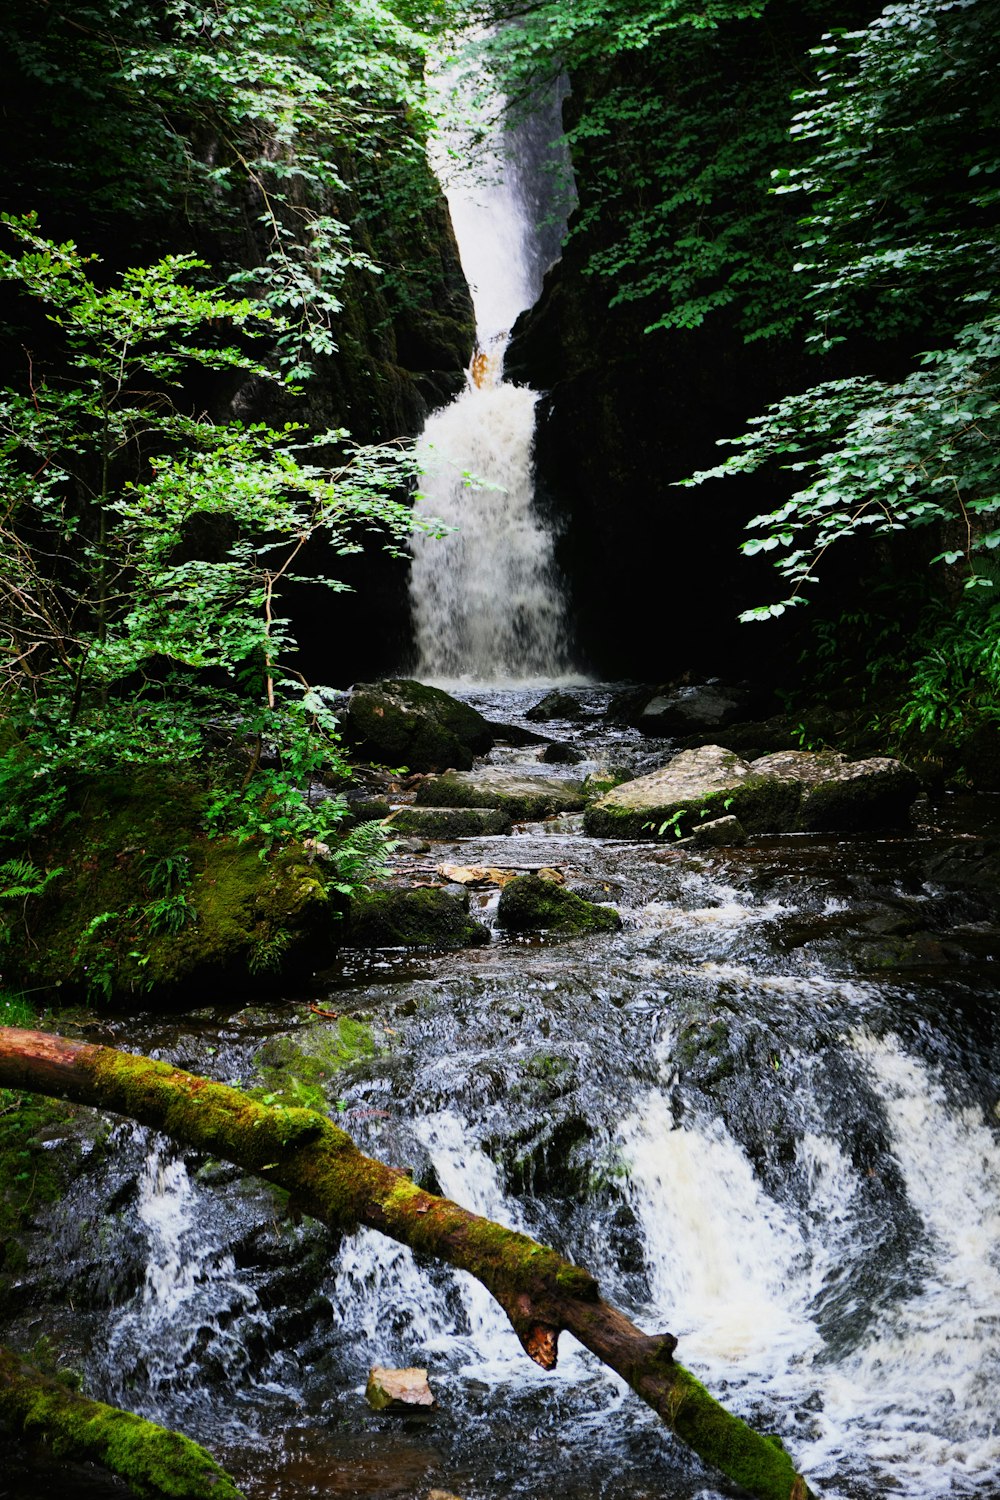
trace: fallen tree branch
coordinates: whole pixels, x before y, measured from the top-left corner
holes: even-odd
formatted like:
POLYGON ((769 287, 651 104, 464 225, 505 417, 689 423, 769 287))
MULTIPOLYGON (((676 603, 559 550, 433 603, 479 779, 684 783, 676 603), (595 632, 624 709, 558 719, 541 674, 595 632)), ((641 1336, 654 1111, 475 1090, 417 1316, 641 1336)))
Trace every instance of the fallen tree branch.
POLYGON ((777 1438, 763 1436, 727 1411, 672 1357, 677 1342, 670 1333, 649 1337, 601 1297, 594 1277, 545 1246, 419 1188, 406 1175, 361 1153, 349 1136, 323 1116, 303 1108, 262 1105, 240 1091, 150 1059, 41 1032, 0 1027, 0 1085, 53 1095, 118 1113, 163 1132, 185 1146, 225 1158, 290 1192, 297 1209, 340 1231, 351 1232, 362 1224, 474 1275, 501 1304, 528 1355, 545 1369, 556 1366, 558 1336, 564 1329, 621 1376, 691 1449, 761 1500, 809 1500, 810 1493, 777 1438))
POLYGON ((229 1500, 243 1500, 242 1492, 206 1451, 186 1437, 132 1414, 87 1398, 33 1367, 0 1345, 0 1419, 28 1440, 42 1438, 55 1456, 96 1461, 126 1480, 136 1494, 149 1500, 229 1500))

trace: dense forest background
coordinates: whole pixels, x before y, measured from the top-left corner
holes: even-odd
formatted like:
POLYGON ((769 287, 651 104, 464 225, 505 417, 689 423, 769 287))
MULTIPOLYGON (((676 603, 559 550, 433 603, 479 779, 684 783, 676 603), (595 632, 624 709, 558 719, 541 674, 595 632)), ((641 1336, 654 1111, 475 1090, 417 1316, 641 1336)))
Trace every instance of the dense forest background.
MULTIPOLYGON (((471 305, 425 142, 436 125, 424 76, 429 57, 451 54, 517 117, 560 77, 569 83, 564 119, 579 199, 562 256, 514 341, 511 372, 545 391, 537 443, 540 498, 558 527, 581 664, 607 677, 748 671, 864 711, 884 741, 954 754, 988 786, 996 776, 998 645, 996 481, 997 8, 987 0, 922 0, 892 6, 601 0, 510 5, 273 3, 14 0, 0 25, 5 122, 2 340, 4 804, 12 833, 43 824, 61 804, 67 769, 200 757, 227 719, 253 728, 302 782, 334 725, 323 688, 406 665, 405 538, 413 480, 406 445, 430 410, 461 387, 473 340, 471 305)), ((224 827, 251 816, 236 794, 217 813, 224 827)))

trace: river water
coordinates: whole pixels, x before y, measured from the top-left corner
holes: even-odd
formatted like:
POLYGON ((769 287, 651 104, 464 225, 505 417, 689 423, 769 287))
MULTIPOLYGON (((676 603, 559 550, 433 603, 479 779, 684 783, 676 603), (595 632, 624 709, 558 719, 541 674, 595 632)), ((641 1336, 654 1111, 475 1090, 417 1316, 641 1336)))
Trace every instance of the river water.
MULTIPOLYGON (((268 1083, 260 1065, 290 1043, 309 1054, 338 1023, 309 1013, 307 999, 368 1024, 375 1047, 323 1083, 328 1110, 366 1148, 469 1207, 552 1244, 597 1274, 604 1293, 650 1331, 675 1332, 681 1358, 728 1405, 784 1439, 817 1492, 826 1497, 992 1497, 1000 1492, 995 1393, 1000 1367, 1000 1164, 995 960, 1000 942, 998 894, 975 885, 980 837, 1000 832, 998 799, 949 799, 920 809, 911 828, 863 836, 779 836, 712 853, 586 839, 567 822, 522 826, 514 835, 399 853, 409 879, 433 879, 438 863, 558 868, 576 890, 617 905, 622 932, 568 941, 495 937, 488 947, 456 953, 347 951, 313 991, 266 1009, 240 1007, 236 996, 183 1017, 95 1018, 88 1034, 159 1055, 223 1080, 268 1083)), ((617 1380, 565 1335, 558 1371, 546 1375, 526 1359, 496 1306, 478 1284, 364 1231, 341 1243, 226 1165, 182 1158, 169 1144, 125 1124, 54 1215, 49 1260, 26 1277, 30 1313, 78 1352, 91 1392, 176 1425, 210 1446, 254 1500, 342 1496, 423 1500, 434 1486, 471 1500, 713 1500, 738 1493, 686 1454, 617 1380), (426 1366, 439 1406, 408 1419, 368 1411, 362 1391, 370 1364, 426 1366)), ((560 776, 615 762, 640 769, 670 749, 591 720, 549 726, 589 757, 560 776)), ((10 1496, 98 1493, 33 1471, 10 1496)), ((515 721, 538 693, 487 694, 490 716, 515 721)), ((485 888, 472 897, 489 923, 497 893, 485 888)), ((585 709, 599 710, 607 694, 581 691, 585 709)), ((533 759, 527 750, 494 752, 494 760, 533 759)))

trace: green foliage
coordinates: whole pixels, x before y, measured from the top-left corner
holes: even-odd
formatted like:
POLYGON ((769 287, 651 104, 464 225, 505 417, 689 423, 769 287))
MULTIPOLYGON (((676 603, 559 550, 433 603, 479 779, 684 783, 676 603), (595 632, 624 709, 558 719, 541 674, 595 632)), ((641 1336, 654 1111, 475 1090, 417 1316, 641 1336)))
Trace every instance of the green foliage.
POLYGON ((94 0, 83 9, 55 4, 42 13, 31 0, 12 0, 0 22, 0 67, 11 127, 2 178, 4 202, 22 212, 41 201, 64 222, 106 226, 109 240, 151 232, 158 243, 177 243, 175 223, 185 220, 197 241, 221 231, 245 257, 248 227, 257 246, 258 264, 231 270, 234 284, 247 285, 285 318, 276 339, 284 367, 299 374, 335 348, 334 329, 346 276, 379 270, 350 221, 350 193, 397 162, 414 177, 422 175, 424 34, 382 0, 331 6, 320 0, 166 0, 94 0))
POLYGON ((772 172, 781 160, 788 122, 787 94, 811 72, 805 49, 819 36, 832 7, 817 0, 793 5, 776 0, 725 0, 697 7, 678 0, 588 0, 568 6, 543 0, 480 43, 472 67, 479 68, 481 50, 506 95, 531 107, 545 81, 567 71, 572 83, 567 140, 581 171, 581 205, 570 232, 587 240, 587 272, 607 284, 610 305, 640 302, 650 330, 699 327, 713 312, 730 307, 747 339, 787 333, 800 322, 801 298, 790 271, 795 257, 794 219, 787 204, 770 193, 772 172))
MULTIPOLYGON (((182 380, 191 372, 233 370, 265 376, 242 339, 272 317, 262 304, 192 287, 190 277, 205 268, 191 257, 170 257, 99 284, 94 259, 45 238, 31 217, 5 221, 21 253, 0 252, 0 276, 47 313, 61 340, 44 362, 28 361, 25 386, 0 394, 0 474, 6 499, 0 516, 2 631, 0 693, 10 729, 0 759, 0 783, 8 797, 0 816, 0 837, 30 838, 64 807, 66 780, 113 767, 202 761, 214 751, 224 771, 207 818, 213 829, 260 837, 264 850, 292 838, 329 835, 345 813, 342 800, 314 798, 310 785, 321 773, 341 771, 329 693, 284 670, 295 644, 280 601, 311 539, 320 536, 340 554, 357 550, 366 534, 381 531, 389 547, 399 549, 412 523, 408 508, 389 496, 410 474, 409 456, 392 447, 347 451, 342 463, 329 465, 330 443, 347 439, 339 432, 308 441, 300 428, 217 423, 193 407, 182 380), (233 754, 250 760, 241 785, 233 786, 233 754)), ((175 900, 154 918, 171 929, 189 917, 175 900)))

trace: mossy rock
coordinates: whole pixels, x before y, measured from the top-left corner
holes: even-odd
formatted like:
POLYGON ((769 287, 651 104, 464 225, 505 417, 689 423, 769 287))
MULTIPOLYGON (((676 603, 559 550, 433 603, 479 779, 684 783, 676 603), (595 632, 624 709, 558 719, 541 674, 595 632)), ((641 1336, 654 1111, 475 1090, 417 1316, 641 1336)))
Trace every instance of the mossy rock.
POLYGON ((371 1027, 350 1017, 339 1017, 336 1021, 315 1023, 292 1035, 268 1037, 255 1056, 254 1062, 269 1100, 275 1095, 282 1104, 327 1112, 330 1101, 329 1088, 336 1092, 336 1079, 352 1064, 375 1056, 378 1050, 371 1027))
POLYGON ((760 758, 751 764, 753 774, 795 778, 802 786, 802 797, 796 826, 805 831, 855 831, 905 823, 920 787, 916 774, 896 759, 881 756, 851 761, 837 752, 782 751, 760 758))
POLYGON ((502 767, 487 766, 471 772, 451 772, 422 783, 417 792, 417 806, 488 808, 502 812, 515 821, 539 820, 551 815, 578 811, 586 804, 581 783, 540 774, 512 772, 502 767))
POLYGON ((493 745, 493 734, 486 720, 474 709, 446 693, 413 680, 399 679, 355 686, 340 726, 346 740, 368 760, 391 766, 405 766, 415 771, 437 771, 450 767, 471 768, 475 755, 486 753, 493 745))
POLYGON ((728 815, 736 817, 748 833, 788 831, 795 828, 802 794, 798 780, 756 773, 734 753, 716 745, 681 752, 663 768, 617 787, 588 807, 584 817, 585 831, 591 836, 636 839, 663 838, 690 835, 698 825, 728 815))
POLYGON ((438 840, 452 840, 467 837, 503 835, 511 833, 512 821, 507 813, 487 808, 471 807, 419 807, 398 808, 386 821, 385 827, 392 834, 403 834, 438 840))
POLYGON ((344 940, 348 944, 361 947, 401 947, 456 948, 481 945, 489 941, 488 930, 469 915, 469 898, 467 893, 456 893, 439 888, 429 887, 415 890, 378 890, 358 893, 351 900, 344 940))
POLYGON ((518 933, 548 931, 567 936, 618 929, 622 924, 616 911, 606 907, 589 902, 553 882, 534 874, 516 877, 505 885, 501 892, 498 909, 498 924, 508 932, 518 933))
POLYGON ((114 1003, 190 1001, 195 993, 216 992, 220 981, 257 989, 272 985, 279 974, 307 973, 334 950, 337 915, 320 871, 297 845, 264 860, 257 845, 224 837, 208 838, 202 830, 205 791, 197 782, 162 769, 93 779, 76 789, 70 821, 47 857, 36 854, 37 863, 63 868, 15 930, 5 956, 6 978, 29 990, 61 987, 63 1001, 77 997, 114 1003), (172 892, 183 899, 182 921, 172 930, 155 919, 161 889, 151 872, 173 869, 172 892))

